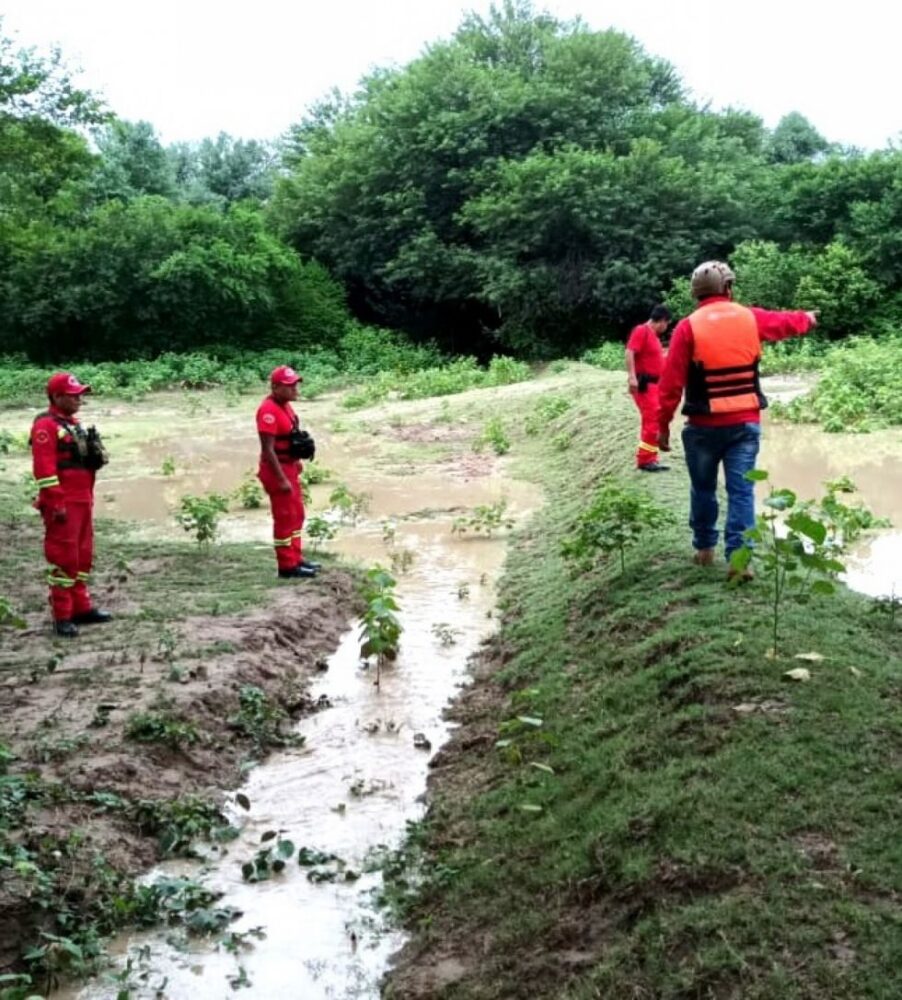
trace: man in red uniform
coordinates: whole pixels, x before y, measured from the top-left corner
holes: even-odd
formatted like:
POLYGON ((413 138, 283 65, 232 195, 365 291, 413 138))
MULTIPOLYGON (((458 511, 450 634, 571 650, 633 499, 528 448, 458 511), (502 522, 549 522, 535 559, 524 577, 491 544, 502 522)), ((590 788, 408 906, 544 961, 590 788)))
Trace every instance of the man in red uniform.
POLYGON ((726 263, 711 261, 699 265, 692 274, 691 291, 698 304, 696 311, 676 324, 660 385, 660 448, 669 451, 669 425, 685 389, 683 413, 689 418, 681 433, 691 484, 690 520, 696 564, 712 565, 718 540, 717 478, 719 465, 723 464, 728 503, 724 535, 727 561, 744 543, 744 532, 755 525, 754 486, 744 475, 754 468, 760 442, 760 411, 768 404, 760 388, 759 369, 762 343, 805 334, 816 326, 817 316, 815 311, 775 311, 745 307, 731 301, 735 275, 726 263))
POLYGON ((78 626, 105 622, 111 619, 110 614, 93 606, 87 584, 93 560, 93 495, 96 472, 107 460, 93 426, 86 431, 77 418, 83 395, 92 390, 69 372, 52 375, 46 387, 50 406, 34 420, 31 435, 33 471, 39 491, 35 505, 41 513, 45 527, 44 552, 49 565, 50 601, 56 634, 70 639, 78 635, 78 626))
POLYGON ((271 394, 264 399, 257 411, 256 420, 261 446, 261 454, 258 475, 270 499, 274 525, 274 542, 279 578, 306 578, 315 576, 320 565, 303 559, 301 541, 304 512, 302 489, 299 477, 301 469, 300 456, 312 458, 313 441, 299 427, 299 422, 291 404, 298 396, 298 383, 303 379, 289 366, 280 366, 271 373, 271 394), (309 445, 300 442, 305 437, 309 445))
POLYGON ((658 462, 659 402, 658 386, 664 363, 664 354, 660 336, 666 329, 672 316, 665 305, 656 305, 652 310, 649 320, 633 329, 627 342, 625 354, 629 391, 641 415, 640 441, 636 455, 636 466, 640 471, 651 472, 666 471, 669 467, 658 462))

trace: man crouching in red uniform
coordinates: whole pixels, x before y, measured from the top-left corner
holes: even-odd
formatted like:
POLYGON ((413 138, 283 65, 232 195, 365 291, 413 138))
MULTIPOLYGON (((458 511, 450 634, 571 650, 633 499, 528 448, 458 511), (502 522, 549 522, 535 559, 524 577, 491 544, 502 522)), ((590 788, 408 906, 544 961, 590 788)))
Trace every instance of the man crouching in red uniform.
POLYGON ((279 578, 304 578, 316 576, 320 564, 304 560, 302 556, 301 533, 304 520, 303 494, 299 476, 302 467, 300 458, 314 458, 315 448, 312 438, 299 428, 299 421, 291 405, 298 395, 298 383, 303 380, 291 367, 279 366, 270 374, 271 394, 263 400, 257 411, 256 420, 261 446, 261 453, 258 476, 270 499, 274 526, 274 542, 279 578))
POLYGON ((42 515, 45 527, 44 552, 49 565, 50 601, 56 634, 68 638, 78 636, 78 626, 106 622, 113 616, 93 606, 87 584, 93 560, 93 495, 96 472, 106 461, 106 454, 94 427, 84 429, 76 415, 81 406, 83 394, 92 390, 69 372, 52 375, 47 385, 50 408, 35 419, 31 434, 33 472, 40 492, 35 505, 42 515))

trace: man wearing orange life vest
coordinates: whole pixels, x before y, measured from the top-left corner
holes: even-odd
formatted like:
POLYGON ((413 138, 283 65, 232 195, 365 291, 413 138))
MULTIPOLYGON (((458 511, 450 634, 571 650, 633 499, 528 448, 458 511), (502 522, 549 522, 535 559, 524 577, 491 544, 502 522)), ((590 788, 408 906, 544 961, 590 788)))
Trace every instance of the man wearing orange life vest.
POLYGON ((667 471, 669 467, 658 462, 659 404, 659 382, 664 363, 664 352, 659 338, 669 325, 671 314, 665 305, 656 305, 651 312, 649 320, 633 329, 627 342, 625 354, 629 391, 641 415, 640 440, 636 456, 636 466, 640 471, 649 472, 667 471))
POLYGON ((724 535, 726 559, 744 543, 744 532, 755 525, 754 486, 744 475, 754 468, 760 442, 760 412, 767 404, 758 379, 762 341, 777 341, 805 334, 817 325, 816 311, 775 311, 746 307, 732 301, 734 274, 727 264, 711 260, 698 266, 691 276, 691 291, 698 304, 696 311, 676 325, 660 385, 660 448, 669 451, 669 425, 685 389, 683 412, 688 419, 681 434, 691 483, 690 516, 696 564, 712 565, 718 540, 717 478, 719 465, 723 464, 728 504, 724 535))
POLYGON ((35 505, 42 515, 45 527, 44 552, 49 565, 50 601, 56 634, 70 639, 78 635, 78 626, 107 622, 113 616, 94 606, 87 585, 93 559, 93 495, 96 472, 107 460, 95 428, 85 429, 76 418, 84 395, 92 390, 69 372, 52 375, 46 386, 50 407, 34 419, 30 440, 34 475, 39 492, 35 505))
POLYGON ((304 518, 302 487, 300 482, 301 458, 313 458, 315 451, 313 439, 299 428, 299 422, 291 404, 298 396, 298 383, 303 380, 290 366, 280 366, 270 374, 271 394, 263 400, 257 411, 256 422, 261 444, 261 453, 258 476, 270 499, 273 521, 274 544, 279 578, 308 578, 316 575, 320 564, 303 560, 301 534, 304 518))

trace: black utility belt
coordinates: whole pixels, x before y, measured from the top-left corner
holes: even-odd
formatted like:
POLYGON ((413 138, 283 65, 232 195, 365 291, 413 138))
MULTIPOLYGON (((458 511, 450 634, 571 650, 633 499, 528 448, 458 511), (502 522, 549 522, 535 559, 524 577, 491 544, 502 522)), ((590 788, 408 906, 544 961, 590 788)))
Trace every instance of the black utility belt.
POLYGON ((638 390, 640 393, 645 391, 650 384, 657 384, 660 380, 660 375, 640 374, 637 376, 638 390))

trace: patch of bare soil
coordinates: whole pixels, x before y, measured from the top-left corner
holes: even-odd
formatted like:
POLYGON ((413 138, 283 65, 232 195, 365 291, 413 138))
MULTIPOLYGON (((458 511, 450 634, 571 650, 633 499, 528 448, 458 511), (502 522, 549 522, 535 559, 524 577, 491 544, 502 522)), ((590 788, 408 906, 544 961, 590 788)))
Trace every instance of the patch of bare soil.
POLYGON ((473 436, 473 429, 465 426, 441 425, 431 423, 414 423, 390 428, 390 435, 397 440, 405 442, 422 443, 440 443, 465 441, 473 436))
MULTIPOLYGON (((335 648, 358 607, 352 577, 339 569, 328 569, 315 581, 277 587, 265 607, 233 617, 195 617, 167 625, 171 645, 137 643, 126 619, 84 629, 53 672, 15 670, 15 662, 33 662, 52 648, 40 623, 14 636, 15 651, 7 647, 0 658, 0 739, 17 755, 12 769, 61 786, 60 802, 34 815, 21 834, 23 843, 77 829, 85 834, 85 855, 99 852, 117 870, 134 876, 161 857, 156 837, 143 836, 127 814, 106 813, 84 800, 93 793, 113 793, 129 801, 177 799, 192 794, 222 803, 225 790, 241 784, 243 762, 260 759, 261 751, 235 724, 241 688, 253 684, 284 711, 283 731, 290 731, 291 720, 316 709, 307 695, 308 681, 335 648), (161 742, 140 742, 126 735, 127 721, 137 712, 151 712, 194 728, 197 741, 174 747, 161 742), (118 632, 122 642, 109 645, 118 632)), ((14 960, 34 921, 25 884, 0 887, 0 971, 14 960)))

